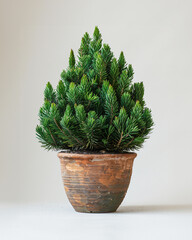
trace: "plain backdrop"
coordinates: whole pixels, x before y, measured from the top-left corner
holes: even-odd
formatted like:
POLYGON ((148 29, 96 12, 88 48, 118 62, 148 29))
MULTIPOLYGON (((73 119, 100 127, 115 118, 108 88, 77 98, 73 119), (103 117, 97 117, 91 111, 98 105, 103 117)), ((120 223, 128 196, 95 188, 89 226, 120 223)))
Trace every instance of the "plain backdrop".
POLYGON ((60 167, 56 152, 48 152, 42 149, 35 136, 35 128, 38 123, 38 111, 43 102, 43 93, 45 86, 49 80, 55 88, 60 78, 60 74, 68 65, 68 59, 71 47, 77 53, 81 38, 86 31, 92 35, 95 26, 98 26, 102 34, 103 42, 109 44, 117 58, 123 49, 128 64, 132 62, 135 72, 134 81, 143 81, 145 88, 145 99, 148 107, 152 109, 155 127, 150 139, 144 144, 144 148, 139 151, 134 163, 133 173, 131 183, 124 203, 128 205, 137 204, 192 204, 192 157, 191 153, 192 139, 192 94, 192 16, 191 12, 192 6, 191 0, 131 0, 108 1, 102 0, 93 1, 89 0, 0 0, 0 198, 0 202, 31 203, 62 203, 67 202, 60 175, 60 167))

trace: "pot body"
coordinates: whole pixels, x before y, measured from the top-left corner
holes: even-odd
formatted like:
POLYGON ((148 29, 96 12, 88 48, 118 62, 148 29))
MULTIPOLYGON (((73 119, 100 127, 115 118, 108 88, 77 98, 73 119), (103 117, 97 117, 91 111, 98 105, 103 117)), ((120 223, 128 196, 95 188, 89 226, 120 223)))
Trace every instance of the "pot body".
POLYGON ((80 154, 60 152, 58 155, 61 165, 61 172, 65 190, 68 198, 70 202, 74 208, 77 212, 92 212, 96 213, 113 212, 117 209, 123 200, 126 194, 130 181, 132 173, 132 169, 134 158, 136 157, 136 153, 114 154, 80 154))

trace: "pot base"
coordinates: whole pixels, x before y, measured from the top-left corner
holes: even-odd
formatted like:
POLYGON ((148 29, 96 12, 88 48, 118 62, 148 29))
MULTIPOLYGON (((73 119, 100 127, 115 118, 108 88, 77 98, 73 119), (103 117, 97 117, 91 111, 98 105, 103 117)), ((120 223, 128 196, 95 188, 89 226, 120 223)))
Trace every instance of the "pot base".
POLYGON ((117 209, 109 211, 89 211, 77 210, 75 209, 76 212, 83 213, 93 213, 97 214, 102 213, 112 213, 117 211, 117 209))

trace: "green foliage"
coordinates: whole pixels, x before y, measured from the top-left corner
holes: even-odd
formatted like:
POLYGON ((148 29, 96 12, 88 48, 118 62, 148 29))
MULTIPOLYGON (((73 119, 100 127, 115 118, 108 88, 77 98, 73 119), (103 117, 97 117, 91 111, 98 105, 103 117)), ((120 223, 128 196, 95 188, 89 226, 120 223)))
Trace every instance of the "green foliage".
POLYGON ((75 58, 73 50, 71 50, 69 60, 69 68, 71 69, 75 67, 75 58))
POLYGON ((45 101, 54 102, 55 104, 56 100, 56 94, 54 90, 53 89, 52 84, 51 86, 50 82, 48 82, 44 91, 44 99, 45 101))
POLYGON ((110 84, 108 90, 106 94, 105 104, 104 108, 105 106, 105 115, 107 116, 109 124, 112 124, 112 122, 114 118, 118 112, 118 107, 119 109, 117 98, 114 90, 112 86, 110 84))
POLYGON ((116 88, 117 82, 117 80, 119 76, 119 67, 116 59, 114 58, 113 57, 111 64, 110 72, 109 79, 110 77, 110 82, 114 88, 115 86, 116 88))
POLYGON ((139 149, 143 145, 144 141, 148 138, 153 126, 153 122, 150 110, 145 106, 144 95, 144 88, 143 83, 132 83, 134 72, 131 64, 127 65, 123 52, 121 52, 118 61, 114 56, 108 44, 102 44, 102 38, 99 30, 96 26, 92 40, 87 32, 85 33, 81 41, 80 47, 78 51, 78 61, 76 61, 73 50, 71 50, 69 60, 69 67, 61 72, 61 78, 55 90, 48 81, 44 93, 44 103, 39 112, 39 117, 40 123, 36 129, 36 134, 38 139, 42 146, 48 150, 62 150, 66 149, 73 150, 80 150, 95 151, 104 150, 110 152, 125 152, 139 149))
POLYGON ((124 70, 126 67, 126 63, 125 58, 123 52, 121 52, 118 60, 119 70, 119 72, 123 72, 121 71, 124 70))

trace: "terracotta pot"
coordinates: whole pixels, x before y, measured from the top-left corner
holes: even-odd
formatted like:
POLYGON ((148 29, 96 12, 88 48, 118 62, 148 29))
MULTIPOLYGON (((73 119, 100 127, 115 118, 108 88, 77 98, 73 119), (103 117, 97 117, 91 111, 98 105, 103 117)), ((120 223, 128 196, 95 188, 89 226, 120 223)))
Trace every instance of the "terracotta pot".
POLYGON ((61 165, 61 172, 65 190, 68 198, 70 202, 74 208, 77 212, 92 212, 97 213, 112 212, 116 211, 119 206, 123 200, 125 196, 131 179, 133 162, 137 154, 136 153, 116 154, 80 154, 60 152, 58 155, 61 165))

